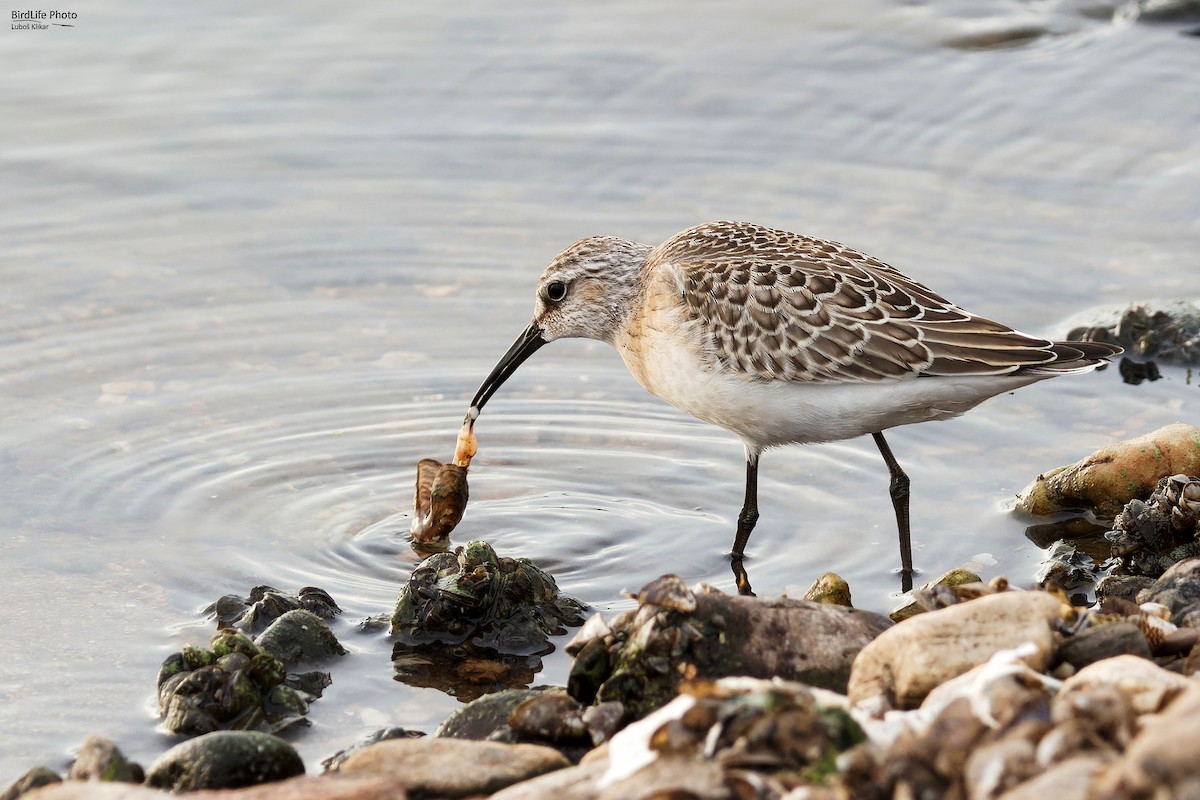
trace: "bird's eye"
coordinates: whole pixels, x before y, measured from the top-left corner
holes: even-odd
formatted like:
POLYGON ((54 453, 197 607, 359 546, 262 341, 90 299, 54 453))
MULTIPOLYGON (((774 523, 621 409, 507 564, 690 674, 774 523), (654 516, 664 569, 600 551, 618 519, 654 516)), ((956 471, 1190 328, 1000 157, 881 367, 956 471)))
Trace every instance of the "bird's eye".
POLYGON ((553 302, 561 301, 565 297, 567 289, 565 284, 559 281, 555 281, 548 284, 546 288, 546 295, 547 299, 553 302))

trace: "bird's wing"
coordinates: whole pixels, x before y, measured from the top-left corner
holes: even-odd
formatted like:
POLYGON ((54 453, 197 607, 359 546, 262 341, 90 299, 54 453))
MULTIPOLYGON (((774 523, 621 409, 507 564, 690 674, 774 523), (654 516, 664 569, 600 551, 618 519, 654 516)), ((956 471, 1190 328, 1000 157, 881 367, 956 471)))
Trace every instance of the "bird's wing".
POLYGON ((968 313, 885 263, 837 243, 743 223, 712 223, 680 233, 651 253, 651 267, 673 272, 688 316, 704 333, 710 353, 724 365, 752 377, 771 380, 830 382, 870 382, 924 375, 996 375, 1060 359, 1055 343, 1023 334, 1006 326, 968 313))

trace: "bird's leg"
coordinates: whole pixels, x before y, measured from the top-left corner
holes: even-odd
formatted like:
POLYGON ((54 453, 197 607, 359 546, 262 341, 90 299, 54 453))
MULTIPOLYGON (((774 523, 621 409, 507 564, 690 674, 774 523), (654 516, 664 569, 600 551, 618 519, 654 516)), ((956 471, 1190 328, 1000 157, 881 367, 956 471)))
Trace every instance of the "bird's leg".
POLYGON ((753 595, 747 574, 743 565, 744 549, 759 517, 757 498, 757 486, 759 453, 746 449, 746 482, 744 503, 738 518, 738 524, 731 555, 731 565, 740 595, 753 595))
POLYGON ((889 491, 894 507, 898 527, 901 564, 902 591, 911 591, 914 573, 912 562, 909 507, 910 487, 910 479, 900 466, 881 432, 873 433, 874 440, 890 472, 890 482, 889 491))

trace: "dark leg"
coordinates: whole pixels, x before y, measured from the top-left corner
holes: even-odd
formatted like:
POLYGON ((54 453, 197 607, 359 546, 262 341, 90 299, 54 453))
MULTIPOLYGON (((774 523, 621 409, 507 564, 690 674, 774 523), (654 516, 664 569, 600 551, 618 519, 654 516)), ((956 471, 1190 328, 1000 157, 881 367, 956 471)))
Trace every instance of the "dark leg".
POLYGON ((881 432, 872 434, 875 442, 890 472, 891 479, 889 489, 897 520, 902 570, 901 569, 902 590, 907 592, 912 589, 914 571, 912 563, 909 508, 910 480, 897 461, 881 432))
POLYGON ((753 595, 747 574, 743 565, 744 549, 759 517, 757 502, 757 487, 759 454, 747 450, 746 463, 746 482, 744 503, 738 518, 738 524, 731 556, 731 566, 741 595, 753 595))

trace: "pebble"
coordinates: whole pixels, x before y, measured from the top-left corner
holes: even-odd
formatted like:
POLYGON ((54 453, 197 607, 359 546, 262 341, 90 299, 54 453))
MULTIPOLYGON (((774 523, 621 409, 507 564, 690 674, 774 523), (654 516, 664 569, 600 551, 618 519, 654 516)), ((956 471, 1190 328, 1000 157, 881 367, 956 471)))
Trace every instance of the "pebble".
POLYGON ((427 737, 383 741, 353 753, 339 767, 339 774, 387 776, 398 780, 409 794, 453 798, 492 793, 512 784, 549 772, 569 767, 569 761, 556 750, 545 746, 427 737))
POLYGON ((1055 707, 1072 702, 1075 694, 1092 692, 1098 687, 1111 687, 1125 697, 1136 714, 1156 713, 1184 692, 1198 687, 1197 682, 1158 666, 1152 661, 1132 655, 1122 655, 1088 665, 1066 680, 1053 701, 1055 707))
POLYGON ((1033 648, 1022 659, 1031 669, 1045 671, 1053 652, 1055 631, 1064 611, 1063 603, 1054 595, 1042 592, 1021 592, 1013 591, 983 596, 973 600, 915 616, 896 625, 865 646, 854 661, 847 692, 852 703, 873 714, 881 714, 888 709, 915 709, 932 689, 986 661, 996 653, 1029 644, 1033 648))

